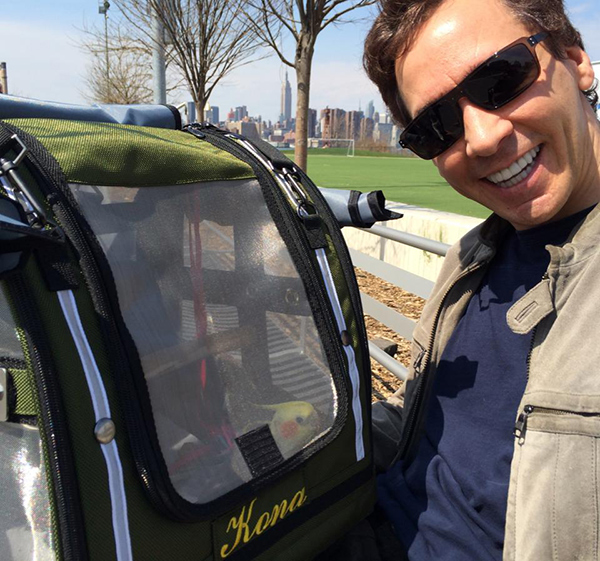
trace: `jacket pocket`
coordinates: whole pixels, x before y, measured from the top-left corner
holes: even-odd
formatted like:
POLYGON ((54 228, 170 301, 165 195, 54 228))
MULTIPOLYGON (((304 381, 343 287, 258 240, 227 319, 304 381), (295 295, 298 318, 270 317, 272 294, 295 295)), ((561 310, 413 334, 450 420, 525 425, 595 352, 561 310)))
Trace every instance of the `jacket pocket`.
POLYGON ((515 429, 516 439, 509 492, 504 559, 520 561, 534 560, 597 560, 599 556, 598 540, 599 510, 600 506, 598 489, 600 457, 600 413, 588 413, 544 408, 527 405, 519 417, 515 429))

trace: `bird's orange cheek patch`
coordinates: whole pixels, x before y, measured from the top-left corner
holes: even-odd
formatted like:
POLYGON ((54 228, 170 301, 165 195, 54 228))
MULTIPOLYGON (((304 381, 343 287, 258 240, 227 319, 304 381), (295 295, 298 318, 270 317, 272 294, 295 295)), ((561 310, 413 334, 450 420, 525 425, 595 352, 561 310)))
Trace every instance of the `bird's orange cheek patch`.
POLYGON ((287 439, 292 438, 297 435, 298 429, 298 424, 294 421, 290 420, 285 422, 280 425, 280 432, 282 437, 287 439))

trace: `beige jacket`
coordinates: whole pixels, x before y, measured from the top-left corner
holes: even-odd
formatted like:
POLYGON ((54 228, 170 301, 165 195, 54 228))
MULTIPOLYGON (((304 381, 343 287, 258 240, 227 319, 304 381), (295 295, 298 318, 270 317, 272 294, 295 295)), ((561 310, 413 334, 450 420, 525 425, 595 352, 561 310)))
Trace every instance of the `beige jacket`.
MULTIPOLYGON (((510 479, 504 554, 504 561, 539 561, 598 560, 600 555, 600 210, 600 204, 572 232, 569 240, 562 247, 546 246, 552 258, 547 273, 541 281, 510 308, 506 318, 510 328, 518 334, 534 331, 527 383, 515 422, 515 443, 510 479)), ((374 407, 373 415, 376 456, 379 469, 385 469, 399 457, 410 458, 420 434, 428 396, 441 354, 472 294, 477 288, 507 226, 503 219, 493 216, 457 243, 450 251, 414 334, 413 359, 407 384, 387 402, 374 407)))

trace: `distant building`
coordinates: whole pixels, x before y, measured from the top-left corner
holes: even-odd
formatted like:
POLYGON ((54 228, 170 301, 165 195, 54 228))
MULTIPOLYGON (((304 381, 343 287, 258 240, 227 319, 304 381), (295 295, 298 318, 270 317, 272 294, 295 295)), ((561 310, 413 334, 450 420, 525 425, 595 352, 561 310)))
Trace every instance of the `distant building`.
POLYGON ((256 122, 248 121, 241 121, 239 124, 239 130, 241 135, 251 140, 260 140, 260 133, 258 125, 256 122))
POLYGON ((403 129, 402 129, 395 124, 392 127, 390 143, 390 146, 394 147, 399 148, 399 146, 400 136, 403 129))
POLYGON ((205 112, 205 117, 208 122, 217 125, 219 124, 219 107, 217 106, 211 106, 210 109, 205 112))
POLYGON ((280 122, 290 122, 292 117, 292 97, 291 86, 288 79, 288 74, 286 70, 284 85, 282 83, 281 98, 281 105, 280 122))
POLYGON ((316 136, 317 116, 317 111, 314 109, 308 109, 308 121, 307 125, 308 133, 308 137, 311 138, 316 136))
POLYGON ((372 121, 375 112, 374 105, 374 101, 370 100, 367 105, 365 113, 366 118, 371 119, 372 121))
POLYGON ((390 144, 392 140, 392 128, 395 126, 390 123, 384 123, 380 122, 375 124, 373 134, 373 139, 378 142, 386 144, 390 144))
POLYGON ((235 121, 235 113, 233 109, 232 107, 227 115, 227 117, 226 121, 230 122, 231 121, 235 121))
POLYGON ((365 117, 360 121, 360 133, 359 137, 361 141, 367 141, 372 140, 373 136, 374 124, 373 118, 365 117))
POLYGON ((247 117, 248 115, 247 107, 244 105, 245 106, 240 106, 235 108, 235 113, 234 120, 236 121, 240 121, 244 119, 244 117, 247 117))
POLYGON ((335 108, 331 109, 327 108, 321 111, 321 123, 322 139, 330 139, 347 138, 346 133, 346 113, 343 109, 335 108))
POLYGON ((357 140, 360 135, 360 123, 363 116, 362 111, 349 111, 345 117, 345 124, 346 138, 353 139, 357 140))

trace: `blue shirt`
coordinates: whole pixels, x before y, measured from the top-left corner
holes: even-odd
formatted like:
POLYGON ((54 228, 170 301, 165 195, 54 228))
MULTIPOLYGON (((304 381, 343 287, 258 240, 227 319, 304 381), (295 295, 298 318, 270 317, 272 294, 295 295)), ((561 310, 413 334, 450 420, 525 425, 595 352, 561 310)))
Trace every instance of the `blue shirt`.
POLYGON ((501 560, 502 556, 510 466, 513 450, 513 427, 527 379, 527 364, 532 334, 515 334, 507 327, 506 314, 511 305, 540 281, 548 266, 550 257, 544 246, 563 244, 572 229, 592 209, 588 209, 562 220, 520 232, 512 231, 504 241, 445 348, 436 374, 424 432, 415 460, 407 468, 400 461, 378 478, 379 502, 388 515, 411 560, 501 560))

